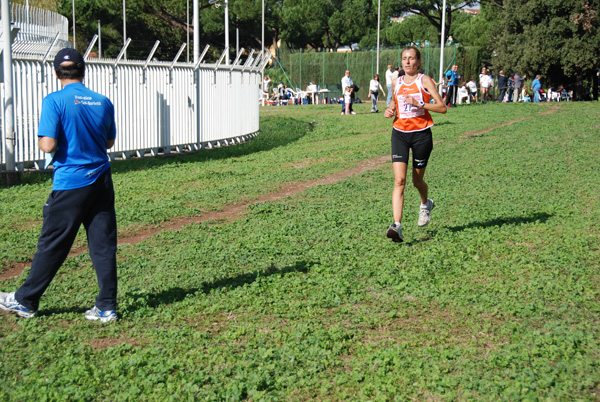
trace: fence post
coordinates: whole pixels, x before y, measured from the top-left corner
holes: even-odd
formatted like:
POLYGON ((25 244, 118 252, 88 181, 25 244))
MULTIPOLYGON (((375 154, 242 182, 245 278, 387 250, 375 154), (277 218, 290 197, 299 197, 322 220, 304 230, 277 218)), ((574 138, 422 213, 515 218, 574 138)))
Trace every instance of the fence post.
POLYGON ((372 68, 371 77, 374 76, 374 58, 373 47, 371 50, 372 68))
POLYGON ((322 89, 326 88, 325 87, 325 48, 323 48, 323 56, 322 73, 323 78, 322 81, 322 89))
POLYGON ((301 89, 302 87, 302 49, 300 49, 299 58, 299 83, 301 89))
POLYGON ((12 53, 11 16, 9 4, 9 0, 2 0, 1 6, 2 24, 2 29, 4 38, 2 51, 3 55, 4 90, 5 94, 4 111, 3 132, 5 151, 5 161, 6 163, 5 170, 2 174, 2 182, 6 185, 15 185, 20 183, 20 173, 16 171, 15 154, 14 108, 15 101, 14 97, 13 86, 12 53))

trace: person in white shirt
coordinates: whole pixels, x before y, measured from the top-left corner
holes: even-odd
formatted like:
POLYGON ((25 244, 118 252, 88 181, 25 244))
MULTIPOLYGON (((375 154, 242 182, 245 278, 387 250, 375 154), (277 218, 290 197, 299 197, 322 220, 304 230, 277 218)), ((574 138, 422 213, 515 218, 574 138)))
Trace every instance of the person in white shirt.
POLYGON ((477 102, 477 86, 472 76, 469 81, 466 85, 470 93, 471 100, 475 102, 477 102))
POLYGON ((317 95, 318 89, 317 85, 310 82, 306 90, 308 95, 310 95, 311 103, 314 104, 319 102, 316 102, 316 99, 318 99, 318 93, 317 95))
POLYGON ((269 85, 271 81, 270 77, 269 76, 265 76, 263 84, 263 92, 267 93, 268 95, 269 91, 269 85))
POLYGON ((370 81, 369 92, 372 102, 372 106, 371 113, 377 113, 378 111, 377 105, 379 92, 380 88, 383 93, 384 97, 385 96, 385 92, 384 92, 379 80, 379 75, 375 74, 372 80, 370 81))
POLYGON ((392 97, 392 91, 393 71, 393 67, 392 65, 388 65, 387 70, 385 74, 386 83, 387 91, 388 91, 386 103, 386 108, 390 104, 392 97))
POLYGON ((483 103, 487 103, 488 97, 489 89, 492 83, 491 84, 491 79, 487 72, 487 68, 483 67, 479 79, 480 77, 481 98, 483 103))
MULTIPOLYGON (((353 110, 352 106, 353 106, 354 97, 353 82, 351 78, 350 77, 350 71, 346 69, 344 77, 342 77, 341 82, 341 86, 342 90, 345 90, 346 86, 347 87, 353 88, 351 90, 351 101, 349 107, 350 114, 356 114, 353 110)), ((342 105, 342 113, 340 114, 345 114, 345 105, 342 105)))

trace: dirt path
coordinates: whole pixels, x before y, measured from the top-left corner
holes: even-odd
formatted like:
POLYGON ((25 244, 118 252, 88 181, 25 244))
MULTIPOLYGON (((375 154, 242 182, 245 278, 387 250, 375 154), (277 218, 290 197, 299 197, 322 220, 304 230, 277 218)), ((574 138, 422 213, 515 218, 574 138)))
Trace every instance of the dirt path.
MULTIPOLYGON (((163 231, 169 231, 178 230, 190 224, 212 221, 231 221, 240 216, 246 209, 248 205, 273 201, 298 194, 314 186, 326 184, 332 184, 352 176, 358 175, 381 166, 391 160, 388 154, 360 162, 356 167, 330 175, 320 179, 296 183, 291 183, 279 191, 261 196, 257 200, 249 202, 242 202, 225 206, 222 211, 210 212, 199 216, 187 217, 175 217, 168 221, 160 228, 141 229, 132 233, 122 234, 118 241, 119 245, 128 244, 135 245, 163 231)), ((552 105, 549 109, 537 115, 524 117, 506 122, 480 131, 467 133, 459 137, 459 141, 472 137, 484 134, 498 128, 514 124, 530 118, 555 112, 560 107, 552 105)), ((0 274, 0 280, 7 280, 17 277, 29 263, 10 263, 6 271, 0 274)), ((73 248, 68 257, 74 257, 87 251, 87 247, 73 248)))
POLYGON ((491 127, 486 129, 474 132, 466 133, 459 137, 459 142, 465 139, 471 137, 475 137, 487 133, 496 129, 502 127, 510 125, 529 119, 540 116, 551 114, 559 110, 560 106, 554 103, 547 107, 548 109, 536 115, 527 116, 523 117, 513 120, 505 122, 496 126, 491 127))

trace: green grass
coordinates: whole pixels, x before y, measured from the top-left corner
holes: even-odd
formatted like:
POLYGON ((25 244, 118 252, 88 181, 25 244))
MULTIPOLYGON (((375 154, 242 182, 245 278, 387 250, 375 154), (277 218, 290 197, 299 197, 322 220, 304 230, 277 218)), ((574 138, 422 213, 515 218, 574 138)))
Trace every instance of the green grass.
MULTIPOLYGON (((2 353, 0 400, 252 400, 357 400, 592 401, 600 399, 600 209, 598 193, 600 186, 600 111, 596 103, 563 103, 547 115, 548 105, 473 105, 451 109, 447 115, 435 115, 434 151, 425 177, 436 204, 431 225, 417 228, 418 200, 416 189, 407 187, 403 244, 390 243, 383 234, 391 219, 392 172, 389 164, 336 183, 316 186, 280 201, 252 204, 237 220, 188 225, 177 231, 165 231, 139 244, 119 248, 119 323, 104 326, 84 321, 82 312, 92 304, 96 292, 95 277, 88 254, 68 259, 42 300, 40 317, 28 321, 0 314, 0 346, 2 353)), ((120 232, 129 234, 140 228, 159 227, 171 219, 220 210, 230 204, 253 201, 292 182, 305 182, 350 168, 367 159, 388 154, 391 121, 367 112, 369 105, 358 105, 356 116, 340 116, 337 107, 269 107, 261 109, 261 135, 244 145, 171 158, 135 160, 113 163, 120 232)), ((23 186, 0 189, 1 261, 28 261, 33 253, 41 221, 41 207, 51 185, 48 177, 31 176, 23 186)), ((14 291, 25 279, 26 271, 18 278, 0 282, 2 291, 14 291)))

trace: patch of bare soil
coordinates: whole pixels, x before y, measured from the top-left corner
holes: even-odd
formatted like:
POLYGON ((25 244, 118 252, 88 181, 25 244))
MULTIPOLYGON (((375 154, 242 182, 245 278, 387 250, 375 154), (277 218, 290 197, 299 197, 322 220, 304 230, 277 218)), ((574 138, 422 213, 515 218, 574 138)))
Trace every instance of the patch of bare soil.
POLYGON ((540 115, 546 115, 551 114, 557 111, 561 107, 557 104, 551 104, 546 110, 542 112, 537 115, 527 116, 505 122, 496 126, 491 127, 483 130, 472 132, 466 133, 459 137, 459 142, 467 138, 479 136, 494 130, 498 128, 510 125, 529 119, 536 117, 540 115))
MULTIPOLYGON (((126 244, 135 245, 163 231, 171 231, 178 230, 185 226, 210 221, 223 221, 228 222, 234 220, 244 212, 248 205, 273 201, 298 194, 314 186, 326 184, 333 184, 352 176, 358 175, 381 166, 391 159, 388 154, 363 161, 353 168, 330 175, 323 178, 304 182, 290 183, 277 192, 267 194, 252 202, 242 202, 226 206, 222 211, 209 212, 199 216, 187 217, 174 217, 159 228, 140 229, 125 234, 121 233, 118 243, 120 245, 126 244)), ((16 278, 27 264, 21 263, 9 263, 6 271, 0 274, 0 281, 16 278)), ((509 121, 480 131, 463 134, 459 140, 484 134, 497 128, 513 124, 536 116, 529 116, 509 121)), ((69 257, 74 257, 88 250, 86 246, 71 249, 69 257)), ((552 113, 559 109, 559 105, 552 104, 548 109, 540 114, 547 114, 552 113)))
MULTIPOLYGON (((178 230, 185 226, 210 221, 223 221, 228 222, 234 220, 244 212, 249 205, 277 200, 295 195, 317 185, 332 184, 352 176, 361 174, 378 167, 390 160, 389 155, 385 155, 363 161, 353 168, 332 174, 320 179, 303 182, 290 183, 277 192, 266 194, 251 202, 242 202, 226 206, 222 211, 209 212, 202 215, 189 217, 175 217, 158 228, 141 229, 119 236, 118 245, 128 244, 135 245, 163 231, 171 231, 178 230)), ((11 263, 5 272, 0 273, 0 280, 7 280, 17 277, 27 264, 19 263, 11 263)), ((73 257, 87 251, 87 246, 72 249, 68 256, 73 257)))
POLYGON ((90 339, 88 342, 93 349, 98 350, 105 349, 109 347, 114 347, 119 345, 125 343, 131 344, 132 346, 136 346, 140 343, 134 338, 98 338, 96 339, 90 339))

